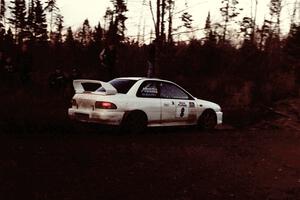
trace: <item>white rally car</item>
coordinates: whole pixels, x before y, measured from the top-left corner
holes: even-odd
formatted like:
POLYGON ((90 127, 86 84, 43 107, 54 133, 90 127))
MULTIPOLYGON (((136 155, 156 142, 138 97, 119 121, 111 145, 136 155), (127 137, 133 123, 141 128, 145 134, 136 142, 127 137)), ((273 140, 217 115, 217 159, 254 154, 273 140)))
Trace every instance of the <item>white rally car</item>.
POLYGON ((72 119, 84 122, 92 122, 110 125, 119 125, 132 132, 138 132, 149 126, 166 126, 189 125, 198 125, 205 129, 212 129, 218 124, 222 123, 222 114, 220 106, 214 103, 196 98, 175 83, 165 80, 150 78, 137 78, 117 78, 107 82, 91 80, 74 80, 73 85, 76 93, 72 99, 72 107, 68 109, 68 116, 72 119), (89 85, 98 84, 95 90, 87 89, 89 85))

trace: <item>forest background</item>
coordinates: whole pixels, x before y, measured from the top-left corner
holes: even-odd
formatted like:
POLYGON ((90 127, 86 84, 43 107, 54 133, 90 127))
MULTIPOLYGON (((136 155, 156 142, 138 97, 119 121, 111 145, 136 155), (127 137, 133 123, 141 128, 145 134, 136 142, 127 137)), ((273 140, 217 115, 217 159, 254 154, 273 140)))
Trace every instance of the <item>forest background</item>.
POLYGON ((149 6, 152 12, 153 24, 153 36, 148 44, 141 42, 142 34, 135 38, 126 37, 126 22, 128 9, 125 0, 111 0, 112 7, 107 9, 104 18, 104 23, 92 28, 86 19, 77 30, 65 26, 63 16, 55 0, 31 0, 27 3, 23 0, 12 0, 8 6, 5 1, 1 0, 0 13, 0 30, 1 90, 5 97, 1 100, 4 107, 9 108, 2 116, 5 122, 20 121, 26 123, 32 120, 44 121, 53 120, 65 120, 67 107, 72 96, 72 80, 76 71, 76 78, 108 80, 108 70, 100 64, 99 53, 109 45, 114 45, 116 52, 115 68, 117 76, 146 76, 150 61, 154 65, 155 77, 168 79, 178 83, 191 92, 194 96, 219 103, 223 108, 225 122, 235 126, 244 126, 270 116, 270 109, 274 103, 284 99, 299 98, 300 92, 300 1, 295 0, 288 35, 282 35, 280 20, 283 5, 282 0, 270 0, 269 9, 269 15, 265 19, 263 25, 257 25, 255 12, 249 16, 238 17, 242 9, 238 0, 222 0, 220 11, 224 21, 212 22, 209 12, 203 30, 203 38, 197 40, 193 35, 193 16, 186 11, 182 12, 181 18, 182 22, 181 32, 176 31, 173 22, 175 0, 157 0, 155 4, 149 6), (31 60, 29 69, 25 72, 18 61, 25 44, 31 60), (65 82, 54 87, 50 80, 58 70, 63 76, 65 82), (178 34, 186 35, 184 41, 176 39, 178 34), (42 111, 44 107, 51 109, 47 114, 42 111), (28 80, 23 81, 24 73, 28 73, 28 80), (30 118, 26 117, 27 112, 32 113, 30 118))

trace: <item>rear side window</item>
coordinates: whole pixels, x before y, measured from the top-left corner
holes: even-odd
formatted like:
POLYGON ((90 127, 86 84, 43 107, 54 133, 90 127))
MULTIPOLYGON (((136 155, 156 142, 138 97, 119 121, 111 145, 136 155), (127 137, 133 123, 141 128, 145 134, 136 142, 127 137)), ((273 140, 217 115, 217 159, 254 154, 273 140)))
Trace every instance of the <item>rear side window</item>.
MULTIPOLYGON (((122 79, 115 79, 108 82, 109 83, 115 88, 116 88, 117 92, 122 94, 126 94, 130 89, 137 81, 136 80, 122 79)), ((98 92, 105 91, 102 87, 97 90, 98 92)))
POLYGON ((153 81, 146 81, 142 83, 137 93, 137 97, 143 97, 150 98, 154 98, 159 96, 158 86, 157 82, 153 81))

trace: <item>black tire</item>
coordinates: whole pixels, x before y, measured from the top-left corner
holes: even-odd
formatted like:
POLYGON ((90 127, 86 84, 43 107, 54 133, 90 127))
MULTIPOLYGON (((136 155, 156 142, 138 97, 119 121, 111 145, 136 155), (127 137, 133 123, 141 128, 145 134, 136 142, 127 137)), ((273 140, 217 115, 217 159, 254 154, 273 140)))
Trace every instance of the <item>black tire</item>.
POLYGON ((140 111, 134 111, 132 112, 127 114, 124 119, 122 123, 122 130, 131 133, 140 133, 144 131, 146 129, 148 121, 146 114, 140 111))
POLYGON ((198 126, 202 129, 206 130, 210 130, 214 129, 217 124, 217 118, 216 113, 212 110, 205 110, 199 118, 198 122, 198 126))

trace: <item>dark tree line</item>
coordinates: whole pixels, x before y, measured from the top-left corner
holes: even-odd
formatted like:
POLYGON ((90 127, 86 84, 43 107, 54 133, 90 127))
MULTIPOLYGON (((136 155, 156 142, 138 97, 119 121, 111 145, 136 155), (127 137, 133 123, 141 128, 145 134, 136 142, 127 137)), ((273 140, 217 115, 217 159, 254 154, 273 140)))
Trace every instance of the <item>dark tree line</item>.
MULTIPOLYGON (((64 26, 63 24, 64 20, 56 3, 56 0, 48 0, 44 2, 40 0, 30 0, 26 2, 25 0, 12 0, 9 2, 9 6, 6 6, 5 1, 1 0, 0 13, 0 27, 4 35, 10 32, 4 28, 9 27, 10 31, 12 31, 15 44, 20 44, 25 40, 35 42, 58 42, 62 43, 67 40, 65 35, 63 35, 64 26), (47 22, 46 16, 50 15, 47 22), (9 15, 6 13, 9 12, 9 15)), ((76 40, 77 39, 86 46, 90 41, 95 39, 99 41, 99 37, 104 38, 104 37, 111 41, 121 42, 125 40, 125 32, 126 28, 125 26, 127 7, 124 0, 113 0, 112 3, 113 9, 108 8, 105 18, 109 19, 107 22, 108 26, 103 29, 99 22, 98 26, 94 28, 90 27, 88 19, 84 21, 80 29, 74 35, 76 40)))
MULTIPOLYGON (((125 22, 127 18, 125 15, 127 8, 126 3, 122 0, 116 0, 112 1, 113 9, 107 11, 106 17, 108 17, 108 26, 103 28, 100 23, 95 27, 90 26, 88 19, 87 18, 77 30, 72 30, 71 27, 64 27, 64 19, 56 3, 56 0, 50 0, 43 2, 40 0, 30 0, 26 2, 25 0, 12 0, 9 2, 9 6, 5 5, 5 1, 1 0, 0 13, 0 44, 1 52, 3 51, 7 54, 16 54, 18 48, 19 50, 24 42, 29 46, 33 53, 40 54, 50 52, 50 59, 53 55, 53 60, 48 61, 45 67, 48 68, 51 62, 55 68, 58 62, 63 62, 61 65, 65 63, 70 63, 67 65, 80 65, 76 62, 79 60, 75 55, 80 54, 80 52, 95 51, 92 55, 94 56, 101 48, 104 48, 104 44, 111 43, 117 44, 125 40, 125 22), (66 57, 58 52, 65 52, 71 57, 66 57), (64 57, 68 61, 62 61, 64 57), (46 16, 48 16, 48 22, 46 16)), ((83 61, 79 61, 79 63, 84 63, 83 61)), ((36 56, 37 58, 41 58, 40 56, 36 56)), ((39 63, 42 61, 38 61, 35 63, 39 63)), ((12 57, 15 55, 8 55, 12 57)))
MULTIPOLYGON (((199 39, 191 39, 187 42, 176 41, 173 37, 177 33, 173 26, 174 8, 176 1, 168 0, 158 0, 157 16, 153 16, 155 24, 156 39, 148 45, 129 40, 126 36, 127 5, 124 0, 112 0, 112 8, 107 8, 104 18, 104 23, 92 28, 87 18, 76 31, 69 27, 64 27, 63 17, 56 5, 56 1, 51 0, 47 1, 44 7, 40 0, 32 0, 26 5, 24 0, 12 0, 11 5, 5 12, 11 11, 11 16, 8 20, 10 28, 6 30, 2 25, 0 36, 0 50, 14 59, 23 42, 28 43, 33 60, 32 72, 38 74, 35 81, 45 85, 50 74, 57 68, 69 73, 75 68, 81 71, 83 78, 103 79, 105 71, 100 65, 99 54, 103 48, 111 44, 117 46, 116 69, 120 76, 147 76, 147 60, 150 60, 160 67, 157 76, 173 80, 189 87, 197 95, 222 101, 231 95, 250 93, 251 97, 250 103, 262 101, 267 102, 285 97, 298 95, 300 66, 300 28, 296 18, 292 23, 287 37, 281 37, 280 22, 280 17, 282 5, 280 0, 270 0, 270 18, 266 18, 260 27, 256 22, 256 12, 251 16, 244 16, 240 22, 238 44, 232 42, 231 25, 241 13, 238 0, 224 0, 220 11, 224 19, 221 23, 213 22, 209 12, 204 25, 205 38, 199 39), (50 21, 45 20, 48 13, 50 21)), ((193 31, 192 22, 193 18, 188 12, 184 11, 181 16, 185 28, 193 31)), ((4 24, 5 13, 1 7, 0 20, 4 24)))

